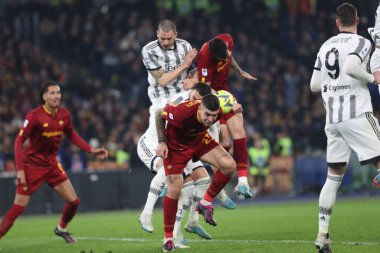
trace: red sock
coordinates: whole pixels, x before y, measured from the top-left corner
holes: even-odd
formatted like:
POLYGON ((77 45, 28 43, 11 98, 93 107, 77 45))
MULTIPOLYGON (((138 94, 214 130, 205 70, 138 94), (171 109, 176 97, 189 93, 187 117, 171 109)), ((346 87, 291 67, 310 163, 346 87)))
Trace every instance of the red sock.
POLYGON ((229 181, 231 177, 225 175, 221 172, 218 169, 214 174, 212 181, 205 194, 203 198, 207 201, 210 202, 212 202, 216 196, 226 185, 229 181))
POLYGON ((13 225, 17 217, 24 211, 26 207, 17 204, 13 204, 12 206, 4 216, 2 221, 0 225, 0 238, 4 236, 9 230, 13 225))
POLYGON ((178 199, 176 200, 169 197, 165 196, 163 202, 164 225, 165 238, 169 238, 173 237, 173 232, 176 215, 178 204, 178 199))
POLYGON ((63 210, 61 218, 59 224, 61 228, 66 228, 68 224, 72 219, 76 213, 77 207, 78 207, 80 202, 79 198, 72 202, 66 202, 64 207, 63 210))
POLYGON ((238 177, 247 177, 248 157, 248 153, 247 149, 246 138, 242 138, 240 139, 234 139, 233 142, 234 152, 233 157, 237 165, 237 171, 238 177))

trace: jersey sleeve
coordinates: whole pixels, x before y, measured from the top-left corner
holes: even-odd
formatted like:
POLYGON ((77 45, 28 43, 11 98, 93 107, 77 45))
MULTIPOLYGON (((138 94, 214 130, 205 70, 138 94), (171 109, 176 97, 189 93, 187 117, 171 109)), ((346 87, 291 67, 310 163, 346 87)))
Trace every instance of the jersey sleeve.
POLYGON ((320 71, 322 67, 322 62, 320 58, 320 50, 317 55, 317 56, 314 66, 314 70, 320 71))
POLYGON ((180 104, 176 106, 171 105, 167 105, 164 109, 163 114, 162 112, 163 117, 167 120, 168 123, 180 128, 183 126, 183 122, 185 118, 191 117, 192 113, 192 107, 199 103, 198 101, 188 101, 190 102, 180 104))
POLYGON ((72 121, 69 112, 67 112, 67 120, 68 122, 64 130, 64 132, 69 139, 77 146, 81 149, 85 151, 85 152, 89 152, 91 150, 91 146, 84 140, 79 136, 79 135, 73 128, 72 121))
POLYGON ((353 51, 350 52, 349 55, 355 55, 359 57, 361 62, 362 62, 369 57, 372 49, 372 46, 369 40, 362 37, 361 36, 358 40, 358 43, 353 47, 353 51))
POLYGON ((213 73, 213 69, 211 57, 210 53, 208 52, 208 48, 205 44, 200 51, 198 55, 197 66, 198 77, 200 81, 206 83, 210 83, 212 80, 213 73))
POLYGON ((23 150, 23 143, 24 143, 26 139, 28 139, 35 129, 37 120, 36 119, 33 115, 34 114, 28 114, 25 119, 17 136, 14 145, 14 149, 16 168, 18 170, 23 170, 23 154, 22 156, 23 150))
POLYGON ((142 54, 143 63, 148 71, 153 70, 157 70, 161 68, 161 66, 158 61, 158 57, 156 53, 155 52, 151 50, 147 50, 147 46, 145 46, 142 50, 141 54, 142 54))

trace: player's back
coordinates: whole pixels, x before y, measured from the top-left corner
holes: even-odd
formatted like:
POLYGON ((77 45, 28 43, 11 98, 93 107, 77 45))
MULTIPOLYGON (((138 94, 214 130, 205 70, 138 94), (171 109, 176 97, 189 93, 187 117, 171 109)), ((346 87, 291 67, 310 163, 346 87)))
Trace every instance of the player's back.
POLYGON ((360 58, 361 63, 360 67, 366 69, 369 59, 371 48, 371 43, 366 39, 356 34, 350 33, 341 33, 325 41, 319 51, 315 68, 321 70, 321 85, 322 95, 327 113, 326 118, 326 123, 335 123, 354 118, 365 112, 372 111, 372 106, 370 101, 370 97, 366 82, 354 78, 348 75, 343 69, 346 60, 349 55, 353 55, 360 58))

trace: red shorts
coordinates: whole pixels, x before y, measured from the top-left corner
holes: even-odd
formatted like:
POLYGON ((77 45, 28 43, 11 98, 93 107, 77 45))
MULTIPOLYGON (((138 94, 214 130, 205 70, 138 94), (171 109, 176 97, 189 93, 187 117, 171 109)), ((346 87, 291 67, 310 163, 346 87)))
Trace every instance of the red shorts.
POLYGON ((23 187, 18 181, 16 191, 17 194, 26 195, 31 195, 45 182, 51 187, 58 185, 68 179, 66 173, 62 167, 60 163, 57 162, 57 164, 51 167, 41 167, 29 165, 28 164, 24 165, 24 169, 28 190, 24 191, 23 187))
POLYGON ((170 149, 168 153, 168 157, 165 159, 163 159, 165 171, 166 175, 182 174, 187 164, 191 159, 195 160, 199 160, 199 158, 206 154, 214 148, 220 145, 208 134, 205 135, 200 143, 194 147, 182 150, 174 150, 170 149))

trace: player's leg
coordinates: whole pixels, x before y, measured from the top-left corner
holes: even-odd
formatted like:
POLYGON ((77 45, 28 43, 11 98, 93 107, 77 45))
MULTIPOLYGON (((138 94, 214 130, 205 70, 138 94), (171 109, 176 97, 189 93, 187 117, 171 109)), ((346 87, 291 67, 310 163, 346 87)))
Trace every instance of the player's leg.
POLYGON ((25 195, 17 194, 17 192, 15 198, 14 202, 11 207, 4 216, 0 224, 0 239, 10 230, 18 216, 21 215, 27 206, 30 200, 30 195, 25 195))
MULTIPOLYGON (((206 222, 210 224, 215 226, 216 222, 213 217, 213 212, 212 203, 214 199, 219 193, 227 184, 236 169, 236 164, 233 158, 219 145, 213 147, 210 151, 210 148, 207 153, 203 153, 200 157, 201 160, 210 164, 214 166, 219 169, 214 173, 211 183, 201 201, 198 202, 198 212, 204 216, 206 222)), ((206 139, 204 143, 200 149, 205 148, 205 150, 212 145, 212 141, 208 143, 206 139)), ((199 152, 202 153, 202 151, 199 152)))
POLYGON ((320 193, 319 202, 319 222, 318 233, 315 245, 318 250, 323 253, 331 252, 331 245, 329 237, 329 231, 330 219, 336 199, 337 190, 341 184, 346 169, 346 165, 349 160, 351 150, 341 132, 337 124, 326 124, 325 130, 327 138, 327 158, 328 168, 327 177, 320 193))
POLYGON ((48 170, 39 168, 35 168, 30 166, 24 165, 25 185, 22 185, 19 180, 17 180, 16 193, 14 203, 4 216, 1 222, 0 227, 0 239, 10 230, 13 225, 15 221, 23 212, 28 205, 30 200, 30 196, 36 191, 45 180, 45 176, 48 170))
POLYGON ((185 177, 178 203, 178 207, 173 232, 174 243, 176 248, 190 248, 187 246, 189 243, 184 237, 181 231, 181 226, 183 218, 185 215, 191 204, 192 195, 194 191, 194 182, 190 176, 186 176, 188 177, 185 177))
POLYGON ((235 162, 236 160, 238 179, 238 184, 235 189, 235 193, 240 196, 242 196, 247 199, 252 197, 249 186, 247 177, 248 157, 246 134, 243 125, 243 117, 242 113, 237 113, 230 117, 227 121, 227 126, 231 135, 233 139, 233 155, 235 162))
POLYGON ((195 166, 190 176, 194 182, 195 186, 193 193, 192 198, 191 206, 188 220, 185 226, 185 230, 188 232, 194 233, 205 239, 212 239, 211 235, 205 231, 203 227, 199 223, 199 214, 196 210, 197 201, 201 200, 204 195, 205 194, 210 183, 210 178, 206 170, 203 166, 201 162, 197 162, 187 166, 195 166), (200 166, 193 165, 197 164, 200 166))
POLYGON ((165 172, 163 168, 163 163, 161 158, 155 155, 155 149, 157 146, 157 141, 152 137, 149 139, 145 133, 140 139, 137 145, 137 151, 138 155, 141 160, 155 175, 152 180, 150 184, 149 190, 144 208, 142 212, 139 217, 139 222, 143 230, 147 232, 152 233, 154 229, 152 222, 153 211, 156 203, 161 194, 165 184, 166 178, 165 172))
MULTIPOLYGON (((372 55, 370 61, 371 71, 375 78, 375 83, 376 81, 379 82, 380 80, 380 46, 376 45, 375 50, 372 55)), ((379 93, 380 91, 380 85, 379 87, 379 93)))
POLYGON ((69 179, 68 179, 63 182, 55 185, 53 189, 65 200, 65 203, 60 220, 57 226, 55 227, 54 232, 56 235, 62 237, 65 241, 65 242, 70 244, 72 243, 76 243, 76 241, 70 234, 67 230, 68 225, 75 215, 78 207, 80 203, 80 201, 69 179))
MULTIPOLYGON (((221 202, 221 206, 227 209, 235 209, 236 207, 236 205, 234 201, 228 196, 225 189, 222 189, 216 197, 216 199, 220 200, 221 202)), ((217 171, 217 170, 218 169, 213 166, 211 166, 212 169, 214 173, 217 171)), ((222 148, 226 149, 225 147, 222 148)), ((227 152, 229 151, 227 150, 226 150, 227 152)))

